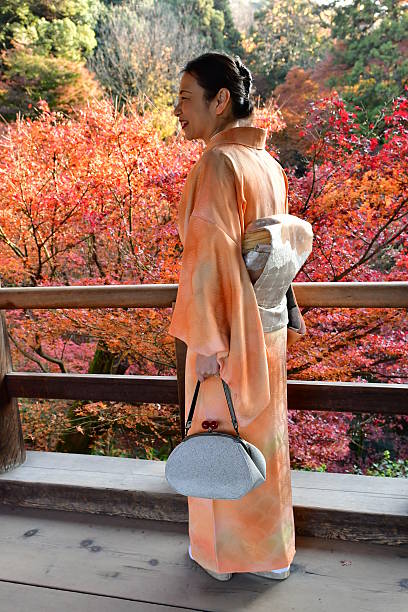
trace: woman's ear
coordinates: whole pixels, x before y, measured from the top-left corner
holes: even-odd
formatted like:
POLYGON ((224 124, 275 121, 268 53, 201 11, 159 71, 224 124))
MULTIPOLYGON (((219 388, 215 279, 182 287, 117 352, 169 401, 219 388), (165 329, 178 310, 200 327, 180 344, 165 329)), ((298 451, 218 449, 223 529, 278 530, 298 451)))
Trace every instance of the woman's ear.
POLYGON ((224 112, 227 107, 230 100, 230 91, 226 88, 221 88, 218 92, 215 99, 216 101, 215 112, 216 110, 216 115, 220 115, 224 112))

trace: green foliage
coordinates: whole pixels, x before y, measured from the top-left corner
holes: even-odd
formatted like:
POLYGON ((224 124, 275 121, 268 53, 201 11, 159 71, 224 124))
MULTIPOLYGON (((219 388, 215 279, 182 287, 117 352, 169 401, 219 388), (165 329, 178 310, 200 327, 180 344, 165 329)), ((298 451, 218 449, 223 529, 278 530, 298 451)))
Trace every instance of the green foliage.
MULTIPOLYGON (((188 4, 188 13, 190 14, 192 26, 198 33, 204 37, 209 37, 212 49, 238 54, 242 54, 241 35, 235 27, 232 17, 229 0, 192 0, 188 4)), ((178 16, 183 17, 186 12, 186 4, 184 0, 163 0, 173 7, 178 16)))
POLYGON ((39 100, 46 99, 51 109, 68 110, 85 102, 88 97, 93 95, 97 98, 101 93, 97 83, 83 65, 63 58, 47 57, 34 54, 29 51, 16 49, 10 50, 3 55, 3 68, 2 81, 0 85, 0 113, 7 120, 13 120, 18 113, 29 115, 34 112, 32 108, 39 100))
MULTIPOLYGON (((408 459, 391 459, 390 452, 389 450, 384 450, 382 459, 378 462, 373 462, 370 468, 363 469, 355 465, 353 472, 355 474, 362 475, 383 477, 404 478, 408 477, 408 459)), ((327 472, 327 465, 323 462, 318 468, 300 465, 291 465, 296 469, 304 471, 323 472, 327 472)))
MULTIPOLYGON (((408 477, 408 460, 398 459, 391 459, 390 452, 388 449, 383 452, 383 457, 380 462, 374 462, 370 468, 365 471, 365 475, 385 477, 408 477)), ((362 473, 359 469, 356 473, 362 473)))
POLYGON ((344 68, 344 74, 328 80, 328 85, 339 89, 346 100, 362 107, 365 111, 369 122, 385 104, 383 103, 402 94, 404 85, 407 81, 408 69, 408 13, 406 9, 406 3, 393 0, 354 0, 346 6, 337 0, 331 3, 334 14, 332 25, 332 32, 335 43, 333 54, 334 64, 344 68))
POLYGON ((41 99, 46 99, 51 109, 69 109, 73 106, 80 106, 88 96, 101 94, 99 87, 84 66, 83 59, 90 55, 96 45, 94 29, 101 7, 100 0, 4 0, 0 5, 0 47, 2 51, 0 66, 0 113, 8 120, 14 119, 17 113, 30 114, 30 109, 41 99))
POLYGON ((290 69, 295 65, 305 69, 313 67, 317 60, 323 56, 327 50, 330 32, 330 28, 322 21, 321 14, 324 10, 307 0, 268 0, 263 8, 255 13, 254 24, 247 45, 250 65, 255 74, 263 78, 262 86, 258 78, 258 88, 263 96, 269 95, 277 85, 283 82, 290 69))
POLYGON ((110 435, 105 437, 99 438, 95 440, 89 452, 90 455, 105 456, 117 457, 128 458, 132 458, 132 454, 123 450, 115 445, 115 439, 114 441, 110 435))
POLYGON ((324 463, 322 463, 319 467, 315 468, 313 467, 305 466, 294 468, 297 469, 298 469, 302 471, 324 472, 327 472, 327 465, 324 463))
POLYGON ((162 445, 158 448, 143 449, 138 452, 137 456, 141 459, 155 460, 166 461, 173 449, 170 443, 162 445))
POLYGON ((90 55, 96 44, 94 28, 101 6, 99 0, 4 0, 0 5, 0 46, 4 49, 8 49, 16 45, 30 49, 39 55, 51 55, 74 61, 78 61, 90 55))
POLYGON ((214 9, 222 13, 224 22, 222 48, 225 51, 232 54, 243 55, 244 51, 242 45, 242 36, 235 26, 233 19, 229 0, 214 0, 214 9))

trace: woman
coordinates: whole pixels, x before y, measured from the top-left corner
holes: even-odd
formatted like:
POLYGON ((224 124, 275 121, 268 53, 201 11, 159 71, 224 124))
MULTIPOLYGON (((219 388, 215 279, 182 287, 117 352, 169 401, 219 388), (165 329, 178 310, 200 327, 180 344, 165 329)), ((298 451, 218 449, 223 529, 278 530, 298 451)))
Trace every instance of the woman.
POLYGON ((295 552, 295 535, 293 515, 287 423, 286 366, 286 326, 271 332, 264 333, 255 294, 241 251, 242 237, 249 224, 262 217, 287 212, 288 179, 279 164, 265 149, 266 130, 248 126, 253 107, 250 97, 251 75, 241 61, 220 53, 207 53, 189 62, 184 69, 180 84, 179 98, 175 111, 187 140, 202 139, 207 144, 203 154, 188 175, 179 210, 179 231, 184 250, 177 298, 169 333, 187 343, 186 372, 186 408, 190 406, 197 379, 202 381, 191 432, 201 431, 202 420, 217 420, 220 430, 234 434, 220 377, 226 381, 230 387, 242 437, 256 445, 264 454, 267 464, 267 481, 239 500, 215 500, 188 497, 189 514, 190 556, 211 575, 220 580, 227 580, 236 572, 249 572, 272 578, 286 578, 295 552))

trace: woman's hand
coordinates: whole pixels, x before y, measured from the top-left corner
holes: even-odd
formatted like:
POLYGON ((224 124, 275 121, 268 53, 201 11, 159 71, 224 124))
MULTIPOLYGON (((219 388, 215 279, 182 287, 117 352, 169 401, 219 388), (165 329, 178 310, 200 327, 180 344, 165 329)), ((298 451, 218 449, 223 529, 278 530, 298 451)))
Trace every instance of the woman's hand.
POLYGON ((215 354, 208 357, 197 353, 196 362, 196 374, 200 382, 202 382, 207 378, 219 374, 220 368, 215 354))

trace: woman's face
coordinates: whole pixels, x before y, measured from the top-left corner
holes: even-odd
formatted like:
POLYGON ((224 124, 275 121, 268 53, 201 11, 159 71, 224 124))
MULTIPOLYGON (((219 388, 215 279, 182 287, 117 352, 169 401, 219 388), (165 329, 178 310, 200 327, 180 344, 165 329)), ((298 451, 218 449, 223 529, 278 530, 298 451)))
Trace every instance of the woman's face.
POLYGON ((219 91, 213 100, 209 102, 205 99, 205 90, 200 86, 195 78, 190 73, 184 73, 180 82, 179 95, 177 104, 174 110, 174 114, 178 117, 185 136, 186 140, 202 139, 207 143, 213 134, 223 128, 223 124, 230 120, 229 111, 231 106, 229 90, 224 88, 219 91))

